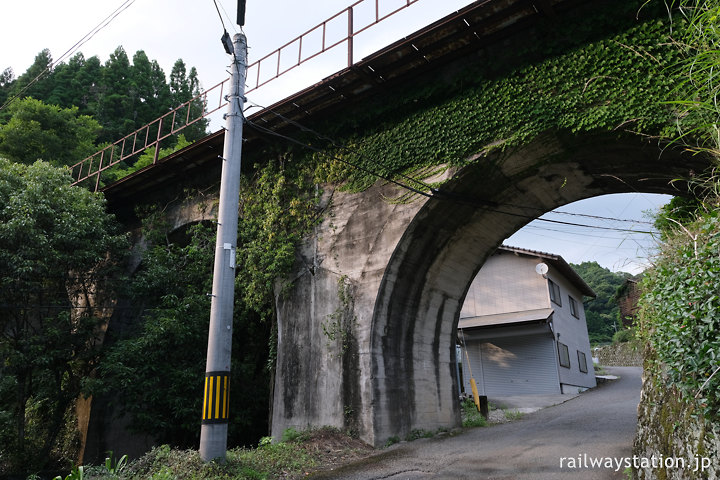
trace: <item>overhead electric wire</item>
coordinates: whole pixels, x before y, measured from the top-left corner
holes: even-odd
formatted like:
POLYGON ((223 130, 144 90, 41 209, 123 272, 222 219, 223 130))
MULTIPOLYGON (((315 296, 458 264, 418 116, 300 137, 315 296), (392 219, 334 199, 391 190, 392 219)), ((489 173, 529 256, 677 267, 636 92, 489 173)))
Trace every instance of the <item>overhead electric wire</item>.
MULTIPOLYGON (((426 183, 400 172, 395 174, 399 176, 429 190, 432 195, 391 179, 386 175, 382 175, 366 167, 361 167, 343 159, 334 156, 332 157, 355 168, 402 187, 430 198, 441 198, 450 199, 448 195, 426 183)), ((313 134, 319 139, 330 143, 335 147, 352 153, 359 154, 356 150, 340 143, 329 137, 314 130, 267 107, 248 101, 254 106, 270 112, 282 120, 298 128, 302 131, 313 134)), ((653 225, 651 222, 628 219, 623 219, 555 210, 548 212, 541 208, 504 203, 495 205, 499 206, 538 211, 545 213, 554 213, 602 220, 653 225)), ((495 212, 556 224, 623 232, 646 234, 653 234, 648 231, 580 224, 549 219, 499 210, 495 212)), ((309 147, 305 143, 277 133, 269 129, 255 125, 269 133, 280 136, 299 145, 309 147)), ((386 166, 379 164, 381 168, 387 170, 386 166)), ((321 150, 314 147, 315 151, 321 150)))
POLYGON ((222 25, 225 32, 227 31, 226 27, 218 6, 217 0, 213 0, 213 2, 217 12, 222 25))
MULTIPOLYGON (((286 117, 268 107, 264 107, 254 102, 248 102, 257 107, 268 111, 288 123, 297 127, 302 131, 315 135, 318 139, 326 141, 332 144, 336 148, 353 153, 357 153, 356 151, 345 145, 341 144, 333 139, 310 128, 301 124, 296 121, 286 117)), ((404 174, 401 172, 397 172, 394 174, 431 191, 433 191, 434 187, 422 181, 404 174)), ((379 175, 369 170, 363 170, 367 173, 377 176, 379 175)), ((385 165, 379 165, 384 169, 388 169, 385 165)), ((386 177, 380 177, 382 178, 389 181, 386 177)))
MULTIPOLYGON (((219 5, 223 12, 225 16, 225 17, 229 22, 235 32, 238 33, 238 29, 236 27, 235 29, 235 24, 225 9, 221 1, 219 5)), ((216 0, 212 0, 215 1, 216 3, 216 0)), ((216 5, 217 7, 217 2, 216 5)))
MULTIPOLYGON (((604 226, 583 224, 543 218, 525 214, 501 210, 496 207, 505 206, 540 210, 535 207, 525 207, 508 204, 489 204, 478 199, 448 193, 435 188, 423 182, 402 174, 403 178, 409 179, 422 186, 429 189, 431 193, 419 190, 403 183, 391 177, 334 155, 329 156, 354 168, 396 185, 411 192, 436 200, 453 200, 463 203, 481 206, 487 210, 493 212, 533 220, 561 225, 638 234, 653 234, 653 232, 647 231, 604 226)), ((332 139, 313 130, 268 108, 261 106, 254 102, 248 102, 257 107, 262 108, 268 111, 305 132, 311 133, 320 139, 329 142, 338 148, 358 154, 355 150, 340 144, 332 139)), ((261 126, 245 117, 245 121, 250 127, 267 134, 272 135, 316 152, 326 151, 302 141, 261 126)), ((591 218, 611 220, 616 220, 609 217, 586 215, 591 218)), ((583 215, 564 212, 573 215, 583 215)), ((378 166, 385 168, 382 164, 378 166)))
POLYGON ((100 31, 108 26, 118 15, 126 10, 136 1, 134 0, 125 0, 123 3, 78 41, 56 60, 52 62, 39 74, 26 85, 17 93, 0 106, 0 112, 14 101, 21 96, 33 85, 38 82, 41 78, 52 70, 55 66, 63 61, 91 39, 100 31))
MULTIPOLYGON (((575 231, 568 229, 564 230, 534 225, 532 223, 525 226, 524 228, 531 230, 539 230, 545 232, 555 232, 570 235, 574 235, 593 238, 612 240, 625 240, 630 237, 612 237, 596 235, 592 235, 586 232, 575 231)), ((630 235, 635 234, 640 234, 645 235, 648 233, 641 231, 637 231, 633 230, 626 232, 619 232, 622 233, 626 233, 630 235)))
POLYGON ((645 224, 650 225, 654 225, 654 222, 639 220, 629 219, 625 219, 610 217, 601 216, 571 212, 562 211, 558 210, 553 210, 547 213, 550 213, 573 216, 578 216, 586 218, 590 218, 610 221, 632 223, 645 224))
MULTIPOLYGON (((339 157, 331 155, 331 158, 346 164, 356 169, 372 175, 393 184, 417 194, 430 198, 435 198, 434 195, 419 190, 404 184, 388 176, 383 175, 356 164, 353 163, 339 157)), ((288 136, 279 133, 267 128, 261 126, 251 121, 246 116, 245 121, 250 127, 262 132, 278 137, 295 144, 319 153, 324 150, 288 136)))

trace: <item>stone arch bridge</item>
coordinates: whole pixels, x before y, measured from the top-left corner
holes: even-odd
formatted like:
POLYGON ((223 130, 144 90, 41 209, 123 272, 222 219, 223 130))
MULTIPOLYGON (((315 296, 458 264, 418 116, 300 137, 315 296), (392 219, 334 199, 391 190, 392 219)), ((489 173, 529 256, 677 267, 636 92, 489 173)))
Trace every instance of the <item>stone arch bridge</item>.
MULTIPOLYGON (((426 181, 443 182, 433 194, 402 202, 387 201, 406 193, 395 184, 381 181, 356 194, 326 185, 322 202, 328 213, 299 248, 290 291, 277 297, 278 343, 271 432, 278 438, 286 428, 327 425, 354 429, 368 442, 379 446, 392 436, 403 437, 413 430, 456 426, 460 422, 454 336, 460 309, 469 284, 488 256, 506 238, 539 215, 573 201, 609 193, 634 192, 679 193, 673 180, 686 178, 709 167, 706 159, 659 146, 658 140, 602 127, 574 134, 571 128, 550 128, 513 147, 489 152, 479 149, 426 181)), ((495 62, 509 72, 517 65, 545 61, 526 46, 542 42, 546 32, 555 32, 557 41, 580 18, 607 16, 584 41, 589 43, 608 35, 609 23, 617 33, 636 24, 636 8, 627 9, 626 1, 540 0, 482 0, 367 58, 308 89, 250 117, 253 122, 289 136, 297 122, 315 127, 353 116, 353 112, 367 109, 367 101, 380 103, 415 86, 419 92, 424 85, 455 85, 469 67, 495 62)), ((184 187, 217 185, 223 134, 222 130, 104 189, 110 206, 128 225, 133 222, 132 209, 137 203, 181 198, 184 187)), ((177 226, 213 217, 213 212, 179 200, 178 207, 167 211, 177 226)), ((248 130, 243 154, 251 159, 267 140, 248 130)), ((586 85, 609 74, 587 75, 586 85)), ((567 38, 568 49, 577 48, 577 39, 567 38)), ((560 48, 547 55, 562 55, 560 48)))

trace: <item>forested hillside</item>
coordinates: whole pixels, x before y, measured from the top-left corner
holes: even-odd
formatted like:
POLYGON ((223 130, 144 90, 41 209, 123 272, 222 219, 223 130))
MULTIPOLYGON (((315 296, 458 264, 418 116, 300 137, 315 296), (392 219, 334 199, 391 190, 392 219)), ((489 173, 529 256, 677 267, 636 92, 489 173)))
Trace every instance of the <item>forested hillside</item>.
POLYGON ((619 316, 619 308, 616 296, 619 288, 623 286, 627 278, 631 277, 630 274, 613 272, 606 268, 602 267, 596 262, 584 262, 580 264, 571 264, 572 267, 595 292, 598 296, 594 299, 585 299, 584 304, 589 337, 592 343, 599 343, 610 342, 617 329, 623 328, 619 316))
MULTIPOLYGON (((177 59, 168 78, 157 62, 148 58, 144 51, 138 50, 131 59, 122 47, 118 47, 103 64, 97 56, 86 58, 79 52, 67 62, 55 65, 48 49, 41 51, 27 71, 16 78, 11 68, 5 69, 0 76, 0 154, 14 161, 31 163, 38 159, 37 152, 42 153, 43 159, 52 163, 67 165, 77 162, 104 144, 114 141, 157 118, 200 93, 200 82, 195 67, 189 69, 181 59, 177 59)), ((191 142, 205 135, 208 122, 200 121, 182 131, 186 139, 191 142)))
MULTIPOLYGON (((108 354, 103 337, 114 299, 135 292, 147 277, 126 276, 124 258, 128 248, 127 234, 106 211, 103 196, 72 185, 67 166, 73 165, 113 141, 150 122, 200 93, 200 84, 196 70, 177 60, 169 76, 142 51, 136 52, 131 61, 122 47, 118 47, 103 65, 98 57, 85 58, 80 52, 66 63, 54 64, 48 50, 40 51, 31 67, 17 78, 9 68, 0 75, 0 356, 0 477, 65 467, 78 459, 79 437, 75 408, 78 399, 111 389, 115 396, 122 386, 111 383, 134 368, 146 367, 148 356, 122 357, 123 342, 108 354), (117 363, 111 380, 100 383, 106 356, 117 363), (141 363, 126 366, 121 361, 141 363)), ((176 352, 184 361, 168 367, 166 379, 198 358, 185 356, 179 340, 163 332, 161 341, 148 345, 148 350, 169 360, 168 352, 176 352)), ((207 122, 196 122, 162 147, 177 148, 204 136, 207 122)), ((158 313, 160 304, 182 287, 155 291, 162 299, 142 297, 142 305, 158 313)), ((181 430, 185 417, 195 417, 199 406, 190 413, 165 410, 166 417, 181 430)), ((155 412, 152 400, 145 400, 136 410, 146 419, 155 412)), ((146 312, 139 307, 133 319, 142 331, 146 312)), ((114 169, 117 177, 139 160, 134 158, 114 169)), ((263 380, 264 390, 257 401, 266 409, 267 381, 263 380)), ((188 288, 203 288, 204 284, 188 276, 188 288)), ((261 344, 264 353, 269 333, 264 333, 261 344)), ((134 354, 142 350, 144 343, 137 341, 134 354)), ((202 361, 198 360, 198 378, 202 378, 202 361)), ((267 359, 264 354, 259 362, 262 370, 267 359)), ((154 422, 147 427, 157 431, 160 426, 154 422)), ((192 338, 184 329, 184 341, 192 338)), ((165 243, 166 252, 176 247, 165 243)), ((201 252, 211 256, 212 247, 201 252)), ((179 431, 165 428, 169 435, 179 431)), ((187 311, 177 315, 188 319, 187 311)), ((193 389, 186 381, 181 387, 193 389)), ((204 356, 204 345, 197 350, 204 356)))

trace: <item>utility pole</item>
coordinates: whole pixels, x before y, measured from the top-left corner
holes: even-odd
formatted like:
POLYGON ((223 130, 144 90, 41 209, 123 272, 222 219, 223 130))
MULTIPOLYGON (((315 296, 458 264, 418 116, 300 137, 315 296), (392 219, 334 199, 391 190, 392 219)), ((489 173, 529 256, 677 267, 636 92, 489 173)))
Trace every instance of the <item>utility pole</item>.
MULTIPOLYGON (((247 64, 247 42, 244 33, 236 34, 231 45, 226 31, 222 39, 226 50, 232 56, 231 93, 227 96, 228 104, 221 179, 216 245, 215 254, 205 381, 200 444, 200 456, 205 461, 217 460, 224 463, 226 457, 229 416, 229 396, 231 357, 236 256, 243 121, 244 94, 247 64)), ((244 15, 244 2, 239 2, 242 6, 244 15)))

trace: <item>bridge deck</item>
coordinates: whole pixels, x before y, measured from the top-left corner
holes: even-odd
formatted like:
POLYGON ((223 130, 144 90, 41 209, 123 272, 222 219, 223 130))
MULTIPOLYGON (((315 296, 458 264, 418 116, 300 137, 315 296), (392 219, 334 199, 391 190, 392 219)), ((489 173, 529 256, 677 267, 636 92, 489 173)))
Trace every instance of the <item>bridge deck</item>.
MULTIPOLYGON (((482 51, 531 26, 541 19, 557 19, 559 13, 590 2, 583 0, 480 0, 404 38, 307 88, 249 117, 251 121, 273 131, 282 132, 294 128, 291 122, 312 123, 379 93, 389 87, 441 68, 458 59, 474 57, 473 61, 482 61, 482 51)), ((219 156, 223 150, 224 133, 222 129, 196 142, 192 145, 169 156, 104 188, 111 209, 120 214, 128 213, 126 206, 134 203, 139 198, 152 199, 153 193, 164 188, 170 183, 181 183, 186 186, 219 178, 220 166, 219 156)), ((245 151, 253 148, 262 135, 251 129, 244 129, 245 151)))

